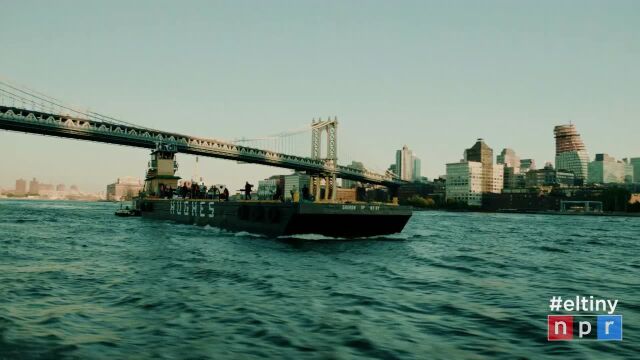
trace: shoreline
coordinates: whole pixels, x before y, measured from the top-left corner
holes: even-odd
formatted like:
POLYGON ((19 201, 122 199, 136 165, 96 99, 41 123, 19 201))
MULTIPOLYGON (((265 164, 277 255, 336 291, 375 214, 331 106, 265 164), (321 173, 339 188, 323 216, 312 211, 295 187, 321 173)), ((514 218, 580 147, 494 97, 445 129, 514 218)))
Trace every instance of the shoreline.
POLYGON ((599 213, 595 212, 588 213, 582 212, 567 212, 555 211, 533 210, 506 210, 491 211, 468 209, 427 209, 414 207, 412 211, 436 211, 458 213, 480 213, 503 214, 514 214, 529 215, 527 214, 544 215, 569 216, 601 216, 624 217, 640 217, 640 213, 624 212, 603 212, 599 213))

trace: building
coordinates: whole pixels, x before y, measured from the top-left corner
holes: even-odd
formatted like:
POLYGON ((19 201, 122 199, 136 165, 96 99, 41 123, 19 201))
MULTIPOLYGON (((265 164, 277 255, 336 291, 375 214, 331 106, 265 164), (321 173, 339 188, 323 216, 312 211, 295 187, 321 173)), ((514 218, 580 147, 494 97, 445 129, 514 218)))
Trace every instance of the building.
POLYGON ((447 164, 446 185, 445 193, 447 202, 463 203, 469 206, 482 206, 482 194, 493 193, 501 193, 504 183, 504 164, 493 164, 493 150, 481 139, 479 139, 471 148, 464 150, 464 158, 461 162, 447 164))
POLYGON ((532 170, 526 173, 526 187, 528 188, 548 186, 556 186, 565 187, 574 186, 576 180, 573 172, 554 169, 552 163, 547 163, 543 169, 536 170, 532 170))
POLYGON ((66 186, 63 184, 58 184, 56 187, 56 191, 59 192, 65 192, 66 190, 66 186))
POLYGON ((502 150, 501 154, 497 156, 497 164, 504 164, 503 187, 506 189, 511 189, 518 188, 521 181, 518 181, 522 178, 517 175, 520 175, 520 158, 516 155, 515 151, 509 148, 506 148, 502 150))
POLYGON ((446 165, 447 178, 446 183, 446 201, 451 202, 462 203, 471 206, 482 206, 482 201, 483 185, 482 181, 483 173, 483 168, 482 163, 471 161, 462 161, 458 163, 450 163, 446 165))
POLYGON ((27 191, 27 184, 25 180, 23 179, 17 179, 15 183, 15 190, 14 195, 18 196, 22 196, 26 195, 27 191))
POLYGON ((624 164, 624 182, 627 183, 634 183, 635 180, 634 175, 634 166, 633 166, 628 158, 624 158, 622 161, 624 164))
POLYGON ((482 165, 482 193, 499 192, 503 189, 503 172, 504 167, 500 164, 497 168, 493 163, 493 150, 481 138, 470 148, 465 150, 464 155, 464 160, 471 162, 480 162, 482 165), (499 181, 499 184, 496 184, 495 181, 499 181), (500 173, 495 174, 495 170, 500 173))
MULTIPOLYGON (((138 195, 139 192, 143 190, 143 185, 140 179, 137 179, 133 177, 126 176, 117 179, 115 183, 107 185, 106 194, 107 200, 111 201, 115 201, 130 200, 134 197, 138 195)), ((72 188, 73 191, 73 185, 72 188)))
POLYGON ((36 178, 33 178, 29 183, 29 189, 28 193, 31 194, 35 195, 39 194, 39 183, 36 178))
MULTIPOLYGON (((301 173, 296 173, 284 176, 284 200, 293 200, 292 191, 297 191, 302 199, 306 187, 306 191, 309 192, 311 188, 311 176, 301 173)), ((324 192, 324 187, 323 185, 321 191, 324 192)))
POLYGON ((38 187, 38 191, 37 195, 44 197, 52 198, 56 198, 57 194, 55 190, 55 186, 52 184, 39 183, 38 187))
POLYGON ((576 179, 584 181, 588 179, 589 157, 584 144, 579 134, 576 129, 575 125, 571 124, 555 126, 554 133, 556 144, 555 169, 559 170, 570 171, 575 174, 576 179))
POLYGON ((640 183, 640 157, 635 157, 637 158, 631 158, 630 161, 630 165, 632 166, 633 170, 633 182, 636 183, 640 183))
POLYGON ((627 168, 632 166, 621 161, 617 161, 612 157, 607 154, 596 154, 595 160, 589 163, 588 174, 588 183, 596 184, 619 183, 625 183, 625 177, 629 172, 627 168))
POLYGON ((421 159, 418 158, 414 156, 413 163, 412 180, 415 181, 422 181, 421 170, 421 159))
POLYGON ((395 172, 401 180, 410 181, 416 181, 420 179, 421 175, 421 162, 409 148, 405 144, 402 149, 396 151, 396 155, 395 172))
POLYGON ((272 200, 281 197, 283 193, 284 185, 284 175, 275 175, 263 180, 259 181, 258 185, 257 194, 259 200, 272 200))
POLYGON ((521 161, 519 157, 516 154, 514 150, 509 148, 506 148, 502 150, 501 154, 497 156, 497 163, 506 165, 504 167, 510 167, 516 169, 516 173, 519 173, 521 161))
POLYGON ((535 170, 536 169, 536 165, 535 160, 531 159, 521 159, 520 162, 520 171, 521 173, 525 173, 531 170, 535 170))
MULTIPOLYGON (((356 187, 358 183, 359 182, 347 179, 342 179, 342 187, 347 189, 356 187)), ((352 162, 349 166, 349 167, 361 170, 365 169, 364 165, 362 162, 352 161, 352 162)))

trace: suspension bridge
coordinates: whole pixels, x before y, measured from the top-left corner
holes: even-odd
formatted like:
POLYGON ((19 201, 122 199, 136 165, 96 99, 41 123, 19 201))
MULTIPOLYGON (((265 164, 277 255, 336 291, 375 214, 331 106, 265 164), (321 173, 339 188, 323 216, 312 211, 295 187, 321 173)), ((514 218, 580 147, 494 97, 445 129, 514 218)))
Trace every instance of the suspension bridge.
POLYGON ((144 148, 153 149, 159 144, 173 144, 180 153, 239 161, 245 163, 260 164, 306 172, 312 176, 315 185, 320 186, 321 182, 332 189, 336 187, 336 177, 365 183, 381 185, 394 189, 404 183, 393 174, 376 172, 363 168, 337 165, 337 118, 322 120, 313 120, 310 126, 299 130, 253 139, 242 138, 231 141, 227 141, 191 136, 154 129, 119 120, 109 116, 64 105, 61 101, 30 89, 0 80, 0 129, 12 131, 144 148), (292 154, 302 152, 300 136, 311 133, 310 156, 303 156, 292 154), (326 139, 326 153, 322 152, 324 139, 326 139))

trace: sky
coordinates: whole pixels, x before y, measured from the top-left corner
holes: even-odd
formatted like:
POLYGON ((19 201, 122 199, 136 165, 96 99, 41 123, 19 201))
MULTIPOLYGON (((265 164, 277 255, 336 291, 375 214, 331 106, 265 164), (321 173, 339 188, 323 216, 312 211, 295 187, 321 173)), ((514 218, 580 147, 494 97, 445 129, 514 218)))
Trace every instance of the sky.
MULTIPOLYGON (((464 150, 483 137, 496 156, 504 147, 512 147, 521 158, 534 158, 539 166, 554 159, 553 125, 575 123, 591 156, 604 152, 618 158, 640 156, 640 1, 237 1, 3 1, 0 28, 0 79, 23 85, 82 108, 86 108, 147 127, 218 139, 262 136, 307 126, 314 117, 338 116, 339 163, 359 160, 372 169, 384 170, 395 160, 395 151, 406 144, 422 159, 422 175, 433 178, 445 173, 445 163, 460 161, 464 150)), ((43 182, 75 184, 88 191, 99 191, 123 175, 143 177, 149 155, 148 150, 0 131, 0 187, 13 188, 15 179, 36 177, 43 182)), ((288 170, 215 159, 199 159, 199 172, 208 183, 222 183, 240 188, 246 179, 253 183, 272 174, 287 174, 288 170)), ((189 178, 195 173, 195 157, 179 154, 180 175, 189 178)))

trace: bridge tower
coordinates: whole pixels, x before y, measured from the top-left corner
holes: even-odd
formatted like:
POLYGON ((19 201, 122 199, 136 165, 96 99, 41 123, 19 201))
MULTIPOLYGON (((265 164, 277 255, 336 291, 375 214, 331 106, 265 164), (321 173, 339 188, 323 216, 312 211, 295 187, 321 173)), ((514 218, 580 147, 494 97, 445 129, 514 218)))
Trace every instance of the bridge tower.
POLYGON ((177 152, 176 144, 156 143, 156 147, 151 153, 151 160, 149 161, 148 168, 145 180, 144 190, 147 196, 156 197, 161 197, 164 191, 169 188, 176 189, 180 177, 175 175, 178 168, 175 156, 177 152))
POLYGON ((329 118, 326 120, 312 120, 311 158, 325 161, 326 172, 312 175, 311 193, 315 194, 316 201, 322 200, 326 201, 330 200, 335 202, 337 193, 336 171, 337 163, 337 128, 338 124, 337 117, 333 119, 329 118), (322 158, 322 136, 326 133, 326 141, 327 147, 326 156, 322 158), (321 191, 323 178, 325 188, 324 199, 321 199, 321 191))

